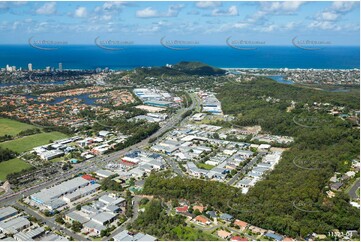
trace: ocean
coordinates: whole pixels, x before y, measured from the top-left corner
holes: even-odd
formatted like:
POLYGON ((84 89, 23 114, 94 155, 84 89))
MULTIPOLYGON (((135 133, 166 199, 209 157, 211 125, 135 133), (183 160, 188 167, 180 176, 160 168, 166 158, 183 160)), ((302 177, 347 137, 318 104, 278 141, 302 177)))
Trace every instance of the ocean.
POLYGON ((242 50, 231 48, 228 46, 197 46, 187 50, 175 50, 166 48, 163 46, 128 46, 121 50, 116 51, 103 49, 95 45, 62 46, 54 50, 43 50, 37 49, 28 45, 0 45, 0 68, 10 65, 27 69, 28 63, 32 63, 34 69, 43 69, 47 66, 58 68, 58 63, 62 63, 64 69, 88 69, 103 68, 107 67, 114 70, 131 69, 136 67, 161 66, 168 64, 173 64, 183 61, 200 61, 217 67, 226 68, 288 68, 292 69, 296 68, 333 69, 347 69, 360 68, 360 47, 328 47, 317 50, 308 50, 297 48, 293 46, 263 46, 253 50, 242 50))

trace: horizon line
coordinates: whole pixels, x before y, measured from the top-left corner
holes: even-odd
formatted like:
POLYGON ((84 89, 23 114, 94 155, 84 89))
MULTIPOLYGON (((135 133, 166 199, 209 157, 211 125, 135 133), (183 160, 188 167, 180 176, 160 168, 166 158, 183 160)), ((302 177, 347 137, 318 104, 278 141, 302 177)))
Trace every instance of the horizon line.
MULTIPOLYGON (((198 44, 194 45, 178 45, 181 46, 188 46, 193 48, 198 47, 230 47, 226 44, 198 44)), ((272 46, 283 47, 296 47, 292 44, 267 44, 263 45, 257 44, 253 44, 255 45, 247 45, 249 46, 268 47, 272 46)), ((125 44, 123 45, 113 45, 116 46, 130 47, 135 46, 162 46, 162 44, 125 44)), ((77 44, 63 44, 59 45, 62 47, 71 46, 97 46, 96 44, 84 43, 81 43, 77 44)), ((328 44, 323 46, 328 47, 360 47, 361 45, 348 45, 338 44, 336 45, 328 44)), ((30 46, 31 48, 31 45, 22 43, 15 43, 17 44, 9 43, 0 43, 0 46, 30 46)))

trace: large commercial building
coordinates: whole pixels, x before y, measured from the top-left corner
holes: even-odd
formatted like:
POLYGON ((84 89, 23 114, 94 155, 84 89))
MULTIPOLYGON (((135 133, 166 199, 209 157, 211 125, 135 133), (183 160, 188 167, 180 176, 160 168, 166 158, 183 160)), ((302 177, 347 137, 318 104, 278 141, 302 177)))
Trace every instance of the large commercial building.
POLYGON ((205 97, 204 97, 202 101, 203 111, 204 112, 208 112, 213 114, 220 115, 222 114, 221 103, 214 95, 210 95, 205 97))
POLYGON ((53 187, 41 190, 41 191, 30 196, 31 200, 39 205, 47 207, 50 210, 54 210, 65 205, 67 202, 71 202, 80 198, 81 197, 88 195, 96 191, 100 186, 99 184, 95 184, 88 180, 81 177, 77 177, 72 179, 71 179, 53 187))
POLYGON ((163 101, 151 100, 153 101, 145 101, 144 104, 157 107, 169 107, 172 103, 173 102, 163 101))
POLYGON ((17 214, 17 210, 12 207, 2 207, 4 208, 0 208, 0 221, 2 221, 14 216, 17 214))
POLYGON ((173 97, 168 93, 157 89, 139 88, 133 91, 136 96, 143 101, 144 104, 156 107, 168 107, 172 105, 173 103, 173 97))
POLYGON ((93 184, 81 188, 74 192, 63 196, 63 199, 64 201, 69 203, 79 199, 79 198, 84 197, 93 193, 98 189, 100 188, 100 185, 98 184, 93 184))
POLYGON ((21 230, 30 226, 30 221, 23 217, 18 217, 13 219, 5 221, 0 221, 0 231, 5 234, 16 234, 16 233, 21 231, 21 230))
POLYGON ((113 194, 107 194, 102 196, 97 200, 88 205, 82 206, 80 211, 73 211, 65 215, 65 219, 68 223, 72 223, 76 221, 83 224, 84 230, 88 233, 95 235, 100 235, 101 231, 106 229, 110 224, 116 220, 118 215, 121 210, 120 206, 125 206, 126 200, 113 194))
POLYGON ((44 152, 39 155, 41 159, 46 160, 50 160, 64 155, 64 152, 60 150, 49 150, 44 152))
POLYGON ((31 230, 27 232, 20 232, 14 235, 14 238, 19 241, 33 241, 34 239, 39 237, 45 233, 45 232, 44 228, 40 227, 31 230))

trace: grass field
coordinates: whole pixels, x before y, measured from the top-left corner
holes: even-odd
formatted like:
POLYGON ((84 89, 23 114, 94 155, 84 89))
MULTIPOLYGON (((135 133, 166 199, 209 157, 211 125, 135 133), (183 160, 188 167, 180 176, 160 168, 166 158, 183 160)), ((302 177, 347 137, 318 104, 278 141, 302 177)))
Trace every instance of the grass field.
POLYGON ((202 169, 211 170, 213 167, 214 169, 214 166, 207 164, 201 163, 197 163, 196 165, 197 167, 202 169))
POLYGON ((8 135, 12 135, 13 136, 24 130, 32 128, 35 128, 35 126, 28 124, 5 118, 0 118, 0 136, 8 135))
POLYGON ((0 144, 1 147, 10 149, 19 153, 26 151, 28 151, 35 147, 47 144, 49 143, 49 140, 55 140, 62 139, 68 137, 68 136, 62 133, 58 132, 51 132, 47 133, 41 133, 16 139, 17 140, 13 140, 1 143, 0 144))
POLYGON ((11 173, 18 172, 24 169, 31 167, 31 165, 17 158, 13 158, 15 159, 7 160, 9 161, 0 162, 0 180, 4 181, 6 180, 6 176, 11 173))

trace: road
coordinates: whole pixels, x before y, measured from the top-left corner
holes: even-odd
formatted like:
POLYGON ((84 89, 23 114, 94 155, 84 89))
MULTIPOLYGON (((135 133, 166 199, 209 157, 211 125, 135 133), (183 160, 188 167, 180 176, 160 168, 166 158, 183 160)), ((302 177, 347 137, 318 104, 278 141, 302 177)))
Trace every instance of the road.
POLYGON ((357 190, 360 186, 360 179, 357 179, 351 188, 348 193, 351 198, 353 199, 357 199, 359 197, 356 192, 357 192, 357 190))
MULTIPOLYGON (((54 218, 46 218, 29 208, 17 202, 20 198, 26 197, 43 189, 49 187, 66 180, 72 177, 79 172, 90 172, 95 170, 100 165, 113 162, 118 161, 120 157, 131 150, 139 149, 148 144, 150 139, 157 138, 162 135, 167 131, 170 130, 180 123, 184 118, 183 116, 187 111, 192 110, 197 106, 198 109, 199 103, 196 97, 190 95, 192 99, 192 104, 188 107, 178 110, 176 114, 171 117, 159 130, 147 138, 125 149, 100 157, 95 157, 88 160, 75 166, 75 168, 69 171, 61 172, 55 175, 52 179, 8 195, 0 197, 0 205, 14 205, 17 207, 22 209, 29 214, 46 223, 49 227, 59 229, 57 230, 62 231, 75 239, 79 241, 85 240, 85 238, 59 226, 54 220, 54 218)), ((133 209, 134 213, 133 218, 128 220, 112 233, 113 234, 121 232, 129 222, 134 221, 138 215, 138 202, 136 196, 133 209)), ((184 175, 177 163, 170 159, 166 159, 174 171, 180 175, 184 175)), ((104 239, 109 241, 109 237, 104 239)))
POLYGON ((255 157, 243 167, 242 168, 241 170, 237 172, 238 173, 234 175, 227 184, 229 185, 233 185, 239 178, 240 175, 245 173, 249 168, 253 167, 253 166, 258 160, 262 155, 263 154, 259 154, 255 157))
POLYGON ((162 155, 162 156, 167 163, 173 170, 176 173, 180 176, 184 176, 184 174, 179 166, 177 162, 176 162, 172 159, 164 155, 162 155))
POLYGON ((37 192, 45 188, 53 185, 57 183, 65 180, 80 172, 89 172, 93 171, 97 168, 97 164, 108 163, 119 161, 119 158, 131 150, 138 149, 143 147, 148 144, 149 140, 153 138, 156 138, 161 135, 165 132, 173 128, 183 120, 183 115, 189 110, 193 110, 199 103, 193 95, 190 95, 192 99, 192 103, 191 106, 178 110, 178 112, 170 118, 168 120, 160 129, 153 134, 147 138, 125 149, 118 151, 112 153, 101 157, 95 157, 88 160, 79 164, 73 169, 69 171, 62 173, 56 174, 54 178, 29 188, 24 189, 15 193, 10 194, 6 196, 2 196, 0 199, 0 204, 4 205, 7 204, 13 204, 21 198, 37 192))
POLYGON ((36 218, 41 221, 43 221, 46 225, 54 230, 55 229, 59 231, 61 231, 75 239, 77 241, 83 241, 87 240, 87 239, 75 233, 74 233, 67 229, 64 229, 54 221, 51 221, 55 219, 54 218, 50 219, 51 218, 44 217, 39 214, 26 206, 23 205, 18 202, 15 205, 16 208, 22 209, 28 214, 36 218))
MULTIPOLYGON (((192 110, 195 108, 196 103, 198 103, 197 101, 193 101, 191 106, 189 107, 183 108, 177 111, 177 113, 170 118, 168 120, 160 129, 150 136, 148 138, 144 139, 138 143, 131 146, 125 149, 111 153, 111 154, 104 156, 103 155, 102 161, 106 163, 109 162, 115 161, 119 159, 119 157, 130 151, 130 150, 139 149, 143 147, 148 144, 150 139, 157 138, 165 132, 175 127, 179 122, 183 120, 183 116, 187 111, 192 110)), ((95 157, 93 158, 88 160, 87 163, 94 163, 100 157, 95 157)))
POLYGON ((129 223, 133 223, 137 218, 139 214, 139 203, 142 198, 143 197, 135 195, 133 198, 133 209, 132 207, 133 212, 133 216, 127 220, 116 229, 113 231, 112 232, 110 236, 106 237, 103 238, 102 241, 110 241, 111 238, 115 235, 121 232, 126 229, 126 227, 129 223))
POLYGON ((59 174, 54 178, 50 180, 44 182, 22 190, 0 198, 0 204, 4 205, 7 204, 11 204, 15 203, 15 201, 27 196, 28 196, 43 189, 65 180, 72 176, 73 176, 74 171, 69 171, 59 174))

